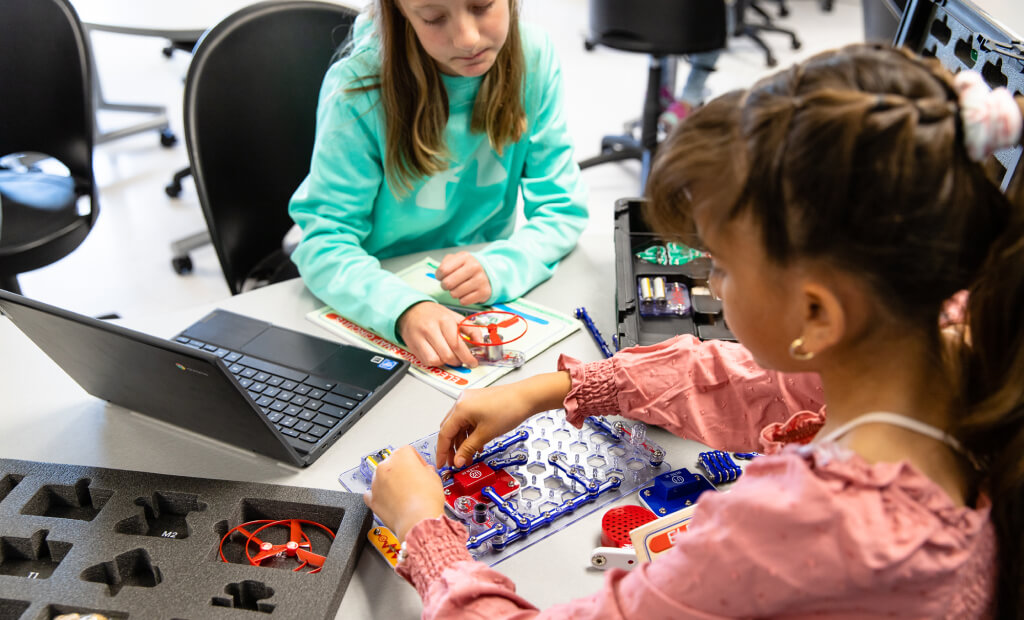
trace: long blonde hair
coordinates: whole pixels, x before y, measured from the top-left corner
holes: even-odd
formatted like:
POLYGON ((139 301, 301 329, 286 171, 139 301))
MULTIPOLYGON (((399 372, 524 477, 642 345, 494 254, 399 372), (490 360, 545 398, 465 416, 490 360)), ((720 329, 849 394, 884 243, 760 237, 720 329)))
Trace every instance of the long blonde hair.
MULTIPOLYGON (((385 176, 396 192, 409 192, 417 179, 431 176, 449 168, 449 155, 443 136, 448 120, 448 97, 437 66, 421 45, 412 26, 399 9, 396 0, 376 0, 371 12, 379 32, 381 51, 380 72, 371 83, 350 89, 354 91, 380 90, 386 129, 385 176)), ((525 65, 518 16, 518 0, 508 0, 510 15, 509 30, 505 44, 499 51, 494 64, 484 76, 474 104, 470 127, 473 132, 486 133, 492 148, 500 154, 505 147, 518 141, 526 130, 526 118, 523 100, 525 65)))

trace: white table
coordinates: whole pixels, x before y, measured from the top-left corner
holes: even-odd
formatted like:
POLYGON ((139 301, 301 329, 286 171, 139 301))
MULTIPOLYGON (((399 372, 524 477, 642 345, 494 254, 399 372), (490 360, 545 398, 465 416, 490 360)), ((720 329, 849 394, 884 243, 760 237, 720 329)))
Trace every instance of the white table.
MULTIPOLYGON (((357 465, 361 456, 389 444, 397 446, 434 433, 454 400, 412 376, 407 376, 313 465, 301 470, 202 439, 97 400, 85 393, 5 318, 0 319, 0 453, 5 457, 233 480, 254 481, 342 490, 336 476, 357 465)), ((499 569, 516 581, 521 595, 541 607, 592 593, 601 587, 603 572, 589 568, 589 553, 600 544, 600 520, 608 505, 499 564, 499 569)), ((559 267, 554 277, 530 293, 527 298, 567 313, 583 304, 608 340, 615 329, 613 244, 609 235, 583 238, 580 245, 559 267)), ((334 336, 307 321, 303 316, 321 305, 297 279, 227 299, 213 305, 129 321, 129 326, 164 337, 171 337, 216 306, 268 320, 280 325, 330 339, 334 336)), ((337 618, 418 618, 421 607, 417 594, 371 549, 365 548, 341 605, 337 618)), ((504 378, 504 382, 555 369, 558 354, 564 352, 586 361, 600 359, 600 349, 583 329, 504 378)), ((701 444, 681 440, 658 428, 650 428, 649 435, 667 450, 667 461, 674 466, 694 466, 701 444)), ((388 268, 396 271, 425 255, 421 254, 385 261, 388 268)), ((624 501, 635 503, 635 495, 624 501)))

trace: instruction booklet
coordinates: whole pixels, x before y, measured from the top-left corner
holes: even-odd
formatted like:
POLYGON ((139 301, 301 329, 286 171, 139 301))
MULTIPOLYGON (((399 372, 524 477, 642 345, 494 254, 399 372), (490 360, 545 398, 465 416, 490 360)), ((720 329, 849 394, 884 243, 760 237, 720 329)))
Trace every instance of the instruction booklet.
MULTIPOLYGON (((466 388, 480 388, 488 385, 515 369, 511 367, 494 366, 483 363, 473 369, 462 367, 429 367, 418 361, 408 350, 341 316, 327 305, 306 315, 308 320, 356 344, 364 344, 383 353, 405 359, 411 363, 410 373, 445 393, 457 398, 466 388)), ((522 298, 488 307, 481 306, 469 309, 480 311, 492 309, 517 314, 526 320, 528 328, 522 337, 507 345, 507 349, 521 352, 527 361, 580 328, 580 322, 575 318, 522 298)), ((435 276, 440 261, 428 257, 396 273, 407 283, 444 305, 458 307, 458 303, 447 291, 443 290, 435 276)))

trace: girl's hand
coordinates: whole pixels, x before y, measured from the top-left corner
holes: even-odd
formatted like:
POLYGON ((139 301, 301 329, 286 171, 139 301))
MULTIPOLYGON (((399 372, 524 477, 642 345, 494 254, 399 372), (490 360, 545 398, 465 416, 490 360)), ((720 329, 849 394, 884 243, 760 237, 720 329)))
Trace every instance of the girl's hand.
POLYGON ((404 541, 408 532, 415 524, 424 519, 437 518, 443 514, 445 505, 441 480, 432 467, 425 462, 420 454, 410 446, 406 445, 396 450, 385 460, 378 465, 372 482, 371 491, 363 496, 366 504, 400 541, 404 541))
POLYGON ((458 400, 442 422, 438 436, 435 462, 439 468, 445 465, 460 467, 470 464, 475 453, 481 450, 487 442, 514 429, 535 413, 560 407, 571 386, 571 381, 566 371, 538 375, 512 384, 465 391, 458 400))
POLYGON ((484 303, 491 297, 492 289, 487 275, 479 261, 468 252, 462 251, 457 253, 445 256, 435 274, 443 289, 449 292, 462 305, 468 305, 484 303))
POLYGON ((420 361, 429 366, 440 366, 444 364, 473 368, 478 365, 478 361, 472 354, 460 333, 459 322, 465 317, 435 302, 425 301, 411 306, 398 319, 397 330, 406 346, 420 361))

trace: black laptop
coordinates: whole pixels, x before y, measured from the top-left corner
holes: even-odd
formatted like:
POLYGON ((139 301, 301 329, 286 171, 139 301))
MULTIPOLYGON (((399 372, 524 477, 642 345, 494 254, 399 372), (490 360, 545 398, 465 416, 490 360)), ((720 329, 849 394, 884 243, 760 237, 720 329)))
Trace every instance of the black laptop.
POLYGON ((303 467, 314 461, 406 374, 407 361, 271 325, 266 322, 221 310, 214 311, 169 341, 68 311, 0 290, 0 311, 89 393, 112 403, 224 442, 303 467))

